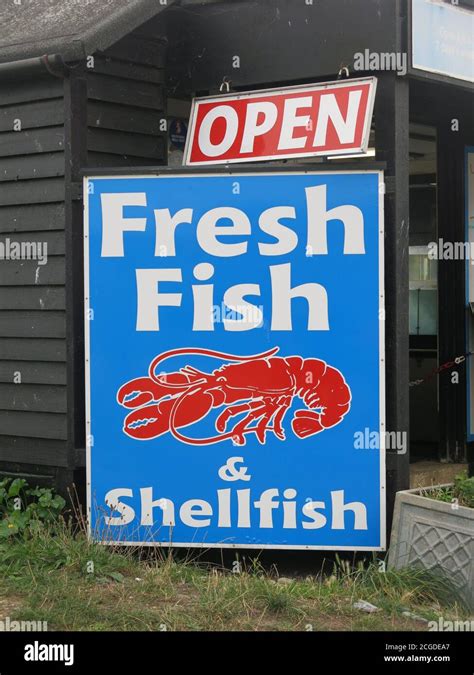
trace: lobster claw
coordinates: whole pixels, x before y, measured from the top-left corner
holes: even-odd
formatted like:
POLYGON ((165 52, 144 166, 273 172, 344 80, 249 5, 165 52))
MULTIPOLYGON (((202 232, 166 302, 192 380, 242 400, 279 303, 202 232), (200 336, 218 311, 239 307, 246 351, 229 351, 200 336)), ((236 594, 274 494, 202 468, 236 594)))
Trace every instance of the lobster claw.
POLYGON ((178 373, 170 373, 163 377, 163 382, 158 382, 148 377, 141 377, 130 381, 121 386, 117 394, 117 402, 127 408, 135 408, 143 406, 153 402, 157 402, 166 396, 173 395, 181 391, 185 391, 189 386, 189 378, 186 374, 178 373))
POLYGON ((125 417, 123 430, 126 435, 137 440, 147 440, 158 437, 170 431, 172 417, 177 428, 189 425, 206 416, 213 405, 214 399, 212 395, 199 390, 194 390, 186 401, 180 398, 193 384, 189 381, 195 376, 185 373, 168 373, 162 383, 145 376, 129 381, 120 388, 117 394, 117 401, 120 405, 133 410, 125 417))
POLYGON ((159 403, 155 403, 138 407, 127 415, 124 421, 123 431, 128 436, 137 440, 149 440, 157 437, 169 431, 170 427, 169 420, 174 400, 167 399, 159 403))
POLYGON ((174 401, 171 397, 186 390, 189 386, 189 380, 187 375, 180 373, 169 373, 163 380, 163 384, 148 377, 142 377, 134 379, 121 386, 117 393, 117 402, 124 407, 132 410, 124 420, 124 433, 137 440, 148 440, 169 431, 169 416, 174 401))
POLYGON ((210 393, 202 392, 195 392, 193 396, 189 396, 189 401, 178 397, 165 399, 160 402, 142 406, 129 413, 125 418, 123 430, 126 435, 137 440, 149 440, 160 436, 170 431, 172 423, 175 430, 197 422, 208 414, 214 403, 214 398, 210 393))
POLYGON ((147 377, 141 377, 130 381, 121 386, 117 394, 117 402, 121 405, 127 408, 135 408, 143 406, 153 401, 158 401, 163 395, 162 386, 147 377))

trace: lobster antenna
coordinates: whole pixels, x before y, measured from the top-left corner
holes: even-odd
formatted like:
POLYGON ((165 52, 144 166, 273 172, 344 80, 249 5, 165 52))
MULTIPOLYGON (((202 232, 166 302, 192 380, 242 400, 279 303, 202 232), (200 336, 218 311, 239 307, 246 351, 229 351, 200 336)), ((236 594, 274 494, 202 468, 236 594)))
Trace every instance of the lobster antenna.
POLYGON ((180 384, 174 383, 170 383, 166 381, 166 374, 163 375, 163 378, 157 377, 150 373, 150 378, 155 382, 160 385, 164 386, 170 389, 174 389, 181 390, 197 385, 204 384, 206 381, 206 379, 202 379, 191 382, 182 383, 180 384))
MULTIPOLYGON (((180 404, 182 403, 187 396, 195 391, 188 391, 180 398, 178 398, 173 406, 170 417, 170 432, 177 440, 193 445, 208 445, 217 443, 234 437, 233 431, 223 433, 213 437, 203 438, 198 439, 185 436, 179 432, 175 425, 175 417, 180 404)), ((255 432, 255 427, 244 429, 242 433, 245 435, 255 432)), ((274 430, 274 427, 267 427, 267 430, 274 430)))
MULTIPOLYGON (((263 358, 267 358, 274 355, 279 351, 279 347, 275 347, 268 351, 260 354, 248 356, 239 356, 213 350, 202 348, 181 348, 164 352, 156 357, 151 363, 149 369, 149 377, 158 384, 164 384, 171 388, 182 388, 183 385, 173 385, 163 382, 160 378, 155 375, 155 371, 158 364, 171 357, 182 355, 199 355, 239 362, 263 358)), ((191 384, 198 384, 198 382, 188 383, 191 384)))
POLYGON ((198 386, 196 389, 184 393, 182 397, 177 398, 172 408, 170 416, 170 430, 172 435, 177 439, 188 444, 197 445, 207 445, 216 443, 228 439, 232 438, 233 434, 232 432, 223 433, 213 437, 198 439, 187 437, 180 433, 176 427, 175 418, 179 407, 185 400, 188 396, 200 390, 198 386))

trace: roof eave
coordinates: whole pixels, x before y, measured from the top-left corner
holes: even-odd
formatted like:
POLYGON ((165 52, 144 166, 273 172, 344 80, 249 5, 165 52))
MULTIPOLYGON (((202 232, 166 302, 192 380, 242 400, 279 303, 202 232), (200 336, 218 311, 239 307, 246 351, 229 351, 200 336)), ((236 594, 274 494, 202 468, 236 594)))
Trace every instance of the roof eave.
POLYGON ((16 44, 3 47, 0 56, 0 64, 4 64, 24 61, 37 58, 46 55, 57 55, 61 57, 64 62, 72 62, 79 61, 85 58, 86 54, 82 40, 75 37, 71 38, 67 37, 28 43, 24 44, 16 44))
POLYGON ((47 55, 61 60, 65 63, 78 62, 99 51, 103 51, 120 40, 128 34, 174 4, 175 0, 167 0, 167 4, 162 4, 155 0, 149 0, 145 3, 141 0, 132 0, 127 7, 113 13, 92 28, 81 34, 57 37, 36 42, 20 43, 3 46, 0 51, 0 64, 4 64, 3 72, 11 64, 41 57, 47 55))

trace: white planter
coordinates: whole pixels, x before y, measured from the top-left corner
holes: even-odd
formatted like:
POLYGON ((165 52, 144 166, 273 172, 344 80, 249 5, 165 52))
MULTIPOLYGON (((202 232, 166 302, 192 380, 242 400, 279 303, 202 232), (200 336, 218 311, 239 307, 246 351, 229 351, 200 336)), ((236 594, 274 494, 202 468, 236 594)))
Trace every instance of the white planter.
POLYGON ((460 595, 470 609, 474 611, 474 509, 443 502, 423 496, 427 492, 449 486, 439 485, 432 488, 422 488, 398 492, 396 497, 388 564, 389 568, 399 569, 410 565, 436 571, 443 571, 456 586, 460 595))

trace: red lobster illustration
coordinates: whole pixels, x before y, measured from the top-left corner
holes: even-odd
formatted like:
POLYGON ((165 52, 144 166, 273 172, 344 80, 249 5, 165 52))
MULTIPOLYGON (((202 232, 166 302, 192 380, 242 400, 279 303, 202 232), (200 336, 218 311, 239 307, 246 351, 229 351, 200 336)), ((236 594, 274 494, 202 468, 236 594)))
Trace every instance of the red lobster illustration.
POLYGON ((171 350, 158 355, 150 364, 148 377, 137 378, 124 384, 116 394, 119 405, 134 409, 124 420, 124 433, 137 440, 148 440, 169 432, 177 439, 188 444, 205 445, 232 439, 237 445, 245 445, 245 434, 254 433, 261 444, 265 443, 266 432, 273 432, 277 438, 284 440, 283 419, 296 395, 305 403, 306 409, 296 411, 291 422, 293 432, 300 438, 305 438, 339 424, 350 409, 351 392, 340 371, 315 358, 304 359, 300 356, 280 357, 274 356, 280 349, 276 347, 264 353, 251 356, 238 356, 201 348, 187 348, 171 350), (231 361, 209 374, 198 370, 188 365, 176 372, 156 375, 157 367, 170 357, 197 355, 231 361), (207 438, 189 438, 178 431, 201 420, 213 409, 226 406, 216 419, 215 426, 219 435, 207 438), (231 430, 226 431, 229 419, 244 413, 244 418, 236 422, 231 430))

